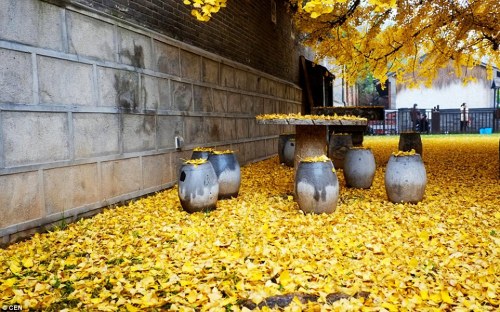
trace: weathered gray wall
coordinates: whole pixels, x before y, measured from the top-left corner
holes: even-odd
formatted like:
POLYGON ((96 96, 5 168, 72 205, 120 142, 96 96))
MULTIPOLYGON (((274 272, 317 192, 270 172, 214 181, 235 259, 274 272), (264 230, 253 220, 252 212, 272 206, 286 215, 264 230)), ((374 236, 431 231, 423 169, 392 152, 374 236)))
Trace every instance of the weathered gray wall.
POLYGON ((0 243, 4 244, 39 230, 66 217, 73 219, 93 213, 102 207, 170 187, 176 182, 176 174, 181 158, 189 158, 193 147, 201 146, 235 149, 242 164, 268 157, 277 152, 277 135, 281 132, 294 130, 286 127, 256 125, 255 114, 300 111, 301 91, 296 85, 174 40, 160 34, 78 6, 59 7, 39 0, 0 0, 0 243), (176 151, 173 140, 176 135, 182 136, 186 142, 183 151, 176 151))

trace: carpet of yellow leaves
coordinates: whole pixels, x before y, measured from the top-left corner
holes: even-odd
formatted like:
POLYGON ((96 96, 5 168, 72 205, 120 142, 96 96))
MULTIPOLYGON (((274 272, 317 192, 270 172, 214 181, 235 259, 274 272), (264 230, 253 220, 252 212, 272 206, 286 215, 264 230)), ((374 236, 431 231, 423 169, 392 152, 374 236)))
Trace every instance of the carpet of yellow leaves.
POLYGON ((181 209, 176 189, 170 189, 73 224, 64 229, 40 235, 0 251, 0 306, 15 303, 37 310, 138 311, 148 310, 215 311, 246 310, 239 303, 246 298, 258 303, 268 296, 298 292, 319 295, 318 302, 302 306, 296 299, 285 310, 340 311, 499 311, 500 184, 498 178, 498 135, 478 136, 424 136, 423 141, 428 183, 424 200, 417 204, 393 204, 387 201, 384 185, 384 168, 392 152, 397 150, 397 137, 366 137, 365 145, 373 149, 378 167, 371 190, 345 188, 342 174, 338 174, 341 187, 339 204, 335 213, 328 215, 304 215, 293 200, 293 169, 278 164, 277 157, 242 167, 242 182, 239 198, 219 201, 217 210, 211 212, 188 214, 181 209), (328 293, 339 292, 351 295, 361 291, 370 293, 368 298, 352 297, 329 303, 325 299, 328 293))

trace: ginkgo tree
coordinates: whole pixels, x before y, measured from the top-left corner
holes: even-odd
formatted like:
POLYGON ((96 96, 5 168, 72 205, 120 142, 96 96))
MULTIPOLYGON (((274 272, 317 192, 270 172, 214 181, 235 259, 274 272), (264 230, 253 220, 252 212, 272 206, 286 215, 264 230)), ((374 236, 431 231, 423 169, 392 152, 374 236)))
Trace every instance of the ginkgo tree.
MULTIPOLYGON (((327 60, 336 65, 339 70, 336 74, 353 83, 356 79, 370 73, 379 80, 385 81, 389 72, 396 74, 398 81, 413 84, 423 82, 429 83, 435 78, 439 70, 452 64, 456 75, 465 80, 474 79, 469 70, 479 64, 486 64, 490 79, 493 66, 500 67, 500 1, 496 0, 301 0, 287 0, 288 5, 304 44, 312 47, 316 53, 318 60, 327 60)), ((227 5, 227 0, 183 0, 186 5, 192 6, 192 14, 202 21, 209 21, 212 15, 227 5)))

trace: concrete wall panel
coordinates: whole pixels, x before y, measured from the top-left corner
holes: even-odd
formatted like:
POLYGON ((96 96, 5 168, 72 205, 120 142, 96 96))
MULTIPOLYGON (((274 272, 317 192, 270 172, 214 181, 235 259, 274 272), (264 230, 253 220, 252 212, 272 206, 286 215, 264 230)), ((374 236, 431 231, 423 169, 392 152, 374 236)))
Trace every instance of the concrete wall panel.
POLYGON ((253 114, 254 110, 253 106, 254 104, 254 96, 246 95, 242 95, 241 98, 241 110, 243 113, 252 114, 253 114))
POLYGON ((200 117, 185 117, 185 141, 190 144, 202 144, 206 142, 206 126, 204 118, 200 117))
POLYGON ((264 114, 271 114, 276 113, 276 101, 271 99, 265 98, 264 101, 264 114))
POLYGON ((174 136, 184 136, 184 125, 182 117, 178 116, 158 116, 158 125, 157 129, 158 137, 158 148, 175 148, 174 141, 174 136))
POLYGON ((118 28, 119 38, 119 55, 121 63, 133 66, 139 68, 153 69, 154 65, 152 57, 152 50, 151 41, 150 37, 145 36, 141 34, 122 28, 118 28))
POLYGON ((69 38, 69 52, 75 54, 99 59, 100 60, 115 61, 115 56, 117 52, 115 41, 114 26, 111 24, 74 12, 67 12, 67 30, 69 38))
POLYGON ((227 111, 227 92, 223 90, 213 89, 213 99, 214 111, 217 112, 221 113, 227 111))
POLYGON ((143 157, 143 184, 144 188, 149 188, 161 185, 171 182, 174 180, 171 163, 171 153, 165 153, 167 154, 155 155, 151 156, 143 157))
POLYGON ((245 144, 244 142, 244 153, 246 161, 252 160, 256 158, 256 146, 254 143, 250 142, 246 142, 245 144))
POLYGON ((234 140, 237 138, 236 131, 236 123, 235 119, 224 118, 223 120, 222 133, 222 140, 225 141, 234 140))
POLYGON ((245 144, 246 143, 239 143, 235 144, 232 144, 231 148, 236 156, 236 157, 240 164, 246 164, 246 162, 252 159, 246 159, 245 144))
POLYGON ((26 44, 55 50, 62 51, 64 47, 63 43, 62 20, 62 9, 36 0, 2 0, 0 3, 0 39, 18 42, 26 44))
POLYGON ((200 81, 201 77, 201 58, 199 55, 183 50, 180 51, 181 69, 181 77, 190 79, 194 81, 200 81))
POLYGON ((129 71, 100 67, 98 70, 100 102, 100 106, 110 106, 117 107, 126 112, 131 112, 140 111, 141 107, 139 100, 139 78, 138 73, 129 71))
POLYGON ((242 118, 236 120, 236 133, 237 139, 245 139, 249 137, 249 127, 248 123, 249 123, 248 119, 244 118, 242 118))
POLYGON ((39 191, 38 172, 26 172, 24 173, 0 176, 0 184, 2 189, 0 193, 0 215, 2 216, 0 219, 0 228, 6 227, 10 225, 15 224, 39 218, 43 216, 43 208, 39 191))
POLYGON ((174 46, 170 45, 157 41, 155 41, 156 63, 158 71, 164 73, 179 76, 180 74, 180 61, 179 48, 174 46))
POLYGON ((140 100, 140 107, 144 107, 147 110, 155 110, 159 108, 160 104, 160 100, 159 79, 155 77, 147 75, 141 75, 141 86, 140 95, 141 93, 140 100))
POLYGON ((193 91, 194 89, 194 111, 209 112, 215 111, 214 110, 212 96, 212 89, 207 87, 199 86, 194 86, 193 91))
POLYGON ((206 128, 207 142, 218 142, 223 141, 223 118, 205 118, 206 128))
POLYGON ((254 92, 258 90, 259 81, 259 77, 256 74, 248 72, 245 74, 247 75, 246 80, 246 90, 254 92))
POLYGON ((247 85, 246 78, 247 80, 247 72, 243 70, 236 69, 235 71, 234 78, 235 79, 234 86, 239 89, 244 90, 246 89, 247 85))
POLYGON ((192 87, 190 84, 174 81, 171 82, 172 87, 172 91, 173 107, 174 110, 183 111, 191 111, 193 103, 193 96, 192 87))
POLYGON ((119 117, 115 114, 78 113, 73 113, 74 135, 75 158, 78 159, 117 154, 120 152, 119 139, 119 134, 120 128, 119 117))
POLYGON ((158 109, 161 110, 169 110, 173 109, 172 106, 172 99, 170 87, 170 80, 160 78, 159 81, 159 104, 158 109))
POLYGON ((260 140, 254 143, 255 154, 255 158, 261 158, 267 155, 265 140, 260 140))
POLYGON ((39 56, 37 59, 38 65, 38 78, 39 84, 40 102, 58 105, 84 105, 89 106, 94 105, 93 92, 93 74, 92 65, 89 65, 52 58, 39 56))
POLYGON ((253 113, 256 115, 264 114, 264 99, 260 97, 254 97, 253 104, 253 113))
POLYGON ((64 167, 44 171, 44 189, 46 210, 48 214, 58 213, 88 204, 95 203, 99 201, 98 175, 97 163, 78 166, 64 167))
POLYGON ((242 95, 239 93, 232 92, 228 92, 227 95, 227 111, 230 112, 235 113, 239 113, 243 112, 242 110, 241 99, 242 95))
POLYGON ((10 167, 58 161, 69 159, 69 145, 68 122, 66 113, 15 112, 4 112, 2 115, 2 128, 5 163, 6 167, 10 167))
POLYGON ((31 54, 13 51, 12 50, 0 49, 0 102, 9 102, 25 104, 31 104, 33 101, 33 84, 32 65, 31 54))
POLYGON ((250 137, 257 136, 259 133, 260 129, 259 127, 264 125, 258 125, 255 119, 248 119, 248 132, 250 137))
POLYGON ((153 115, 139 115, 123 114, 123 143, 125 152, 132 152, 154 150, 156 142, 156 117, 153 115))
POLYGON ((273 154, 277 153, 278 149, 277 143, 277 139, 266 139, 265 142, 265 156, 273 155, 273 154))
POLYGON ((140 190, 142 185, 142 173, 140 159, 136 158, 125 159, 105 162, 101 164, 102 168, 101 170, 102 192, 103 199, 109 199, 115 197, 120 196, 140 190))
POLYGON ((203 58, 202 63, 202 81, 205 82, 215 84, 219 84, 219 63, 215 61, 205 58, 203 58))
POLYGON ((234 68, 225 64, 221 64, 221 85, 225 87, 235 87, 235 72, 234 68))
POLYGON ((258 86, 258 92, 264 94, 268 94, 269 82, 269 80, 267 78, 263 77, 261 77, 258 86))

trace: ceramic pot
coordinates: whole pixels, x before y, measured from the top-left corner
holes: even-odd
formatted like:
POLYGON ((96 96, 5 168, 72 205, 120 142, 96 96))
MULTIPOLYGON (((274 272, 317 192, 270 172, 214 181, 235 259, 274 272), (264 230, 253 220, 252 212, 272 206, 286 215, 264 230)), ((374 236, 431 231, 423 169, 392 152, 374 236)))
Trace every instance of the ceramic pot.
POLYGON ((294 167, 295 147, 295 138, 293 137, 294 138, 289 138, 289 139, 285 144, 283 153, 284 163, 286 166, 290 167, 294 167))
POLYGON ((219 185, 219 199, 224 199, 238 196, 240 186, 241 182, 241 177, 240 166, 235 154, 233 153, 213 153, 208 157, 208 161, 212 164, 218 179, 219 185))
POLYGON ((296 199, 300 209, 306 213, 330 213, 334 212, 337 206, 339 195, 339 185, 337 176, 331 161, 321 162, 306 162, 300 161, 298 165, 295 177, 295 191, 296 199))
POLYGON ((390 201, 394 203, 418 203, 423 199, 427 182, 426 170, 421 157, 418 153, 413 155, 399 156, 391 155, 386 167, 385 178, 385 184, 386 192, 390 201))
POLYGON ((282 134, 279 136, 278 147, 278 152, 279 160, 280 164, 283 163, 288 166, 294 167, 293 166, 294 155, 295 149, 295 134, 282 134), (292 141, 293 143, 289 142, 292 141))
POLYGON ((191 159, 208 159, 208 158, 212 152, 213 151, 204 150, 196 151, 198 150, 193 150, 192 154, 191 159))
POLYGON ((216 207, 219 191, 219 185, 215 171, 210 161, 205 163, 196 165, 185 163, 181 166, 178 182, 178 193, 181 204, 184 210, 190 213, 202 211, 207 211, 215 209, 216 207))
POLYGON ((420 154, 422 157, 423 149, 420 133, 414 132, 402 132, 404 133, 400 133, 398 149, 401 151, 408 152, 414 149, 416 153, 420 154))
POLYGON ((376 165, 374 156, 372 150, 367 148, 350 148, 345 155, 343 174, 348 187, 361 188, 366 189, 371 187, 376 170, 376 165))
POLYGON ((337 134, 333 133, 330 137, 328 149, 328 157, 332 160, 333 164, 336 169, 343 169, 344 167, 345 156, 349 148, 353 147, 352 138, 350 134, 337 134))

